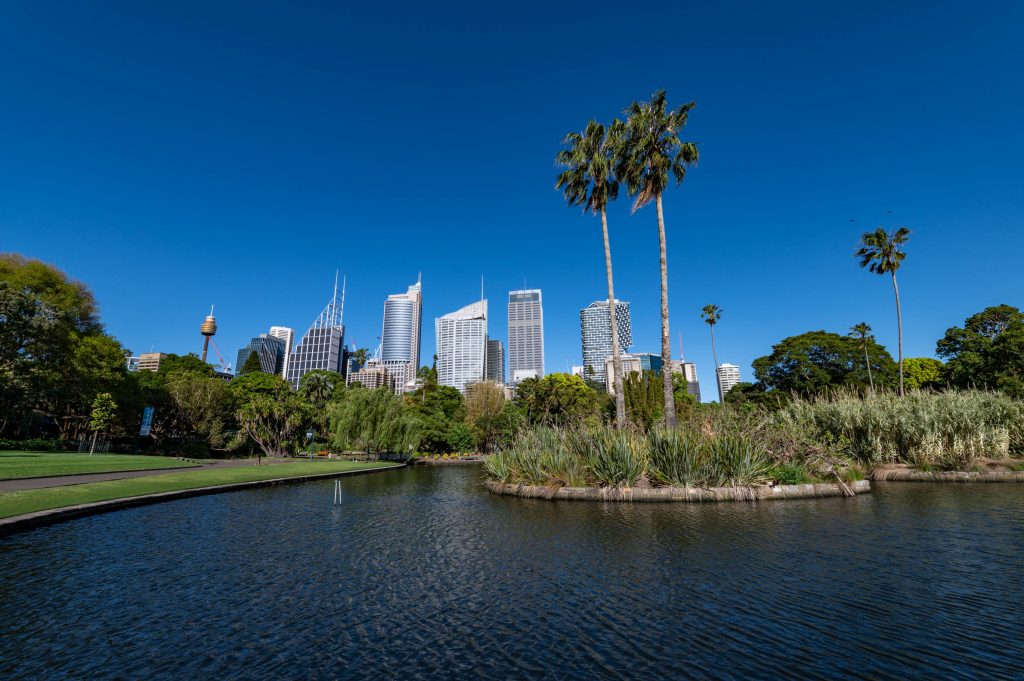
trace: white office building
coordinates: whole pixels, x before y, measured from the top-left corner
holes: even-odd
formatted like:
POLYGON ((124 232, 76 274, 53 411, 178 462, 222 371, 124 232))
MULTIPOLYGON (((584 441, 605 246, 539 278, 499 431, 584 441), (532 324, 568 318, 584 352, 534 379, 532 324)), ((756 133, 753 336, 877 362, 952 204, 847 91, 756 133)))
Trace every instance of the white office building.
POLYGON ((508 295, 508 365, 510 382, 515 384, 529 377, 541 378, 544 374, 544 343, 542 293, 540 289, 511 290, 508 295))
POLYGON ((382 366, 386 368, 397 392, 401 392, 415 381, 420 359, 422 299, 422 285, 419 279, 416 284, 409 286, 406 293, 390 295, 385 302, 380 359, 382 366))
POLYGON ((437 366, 438 382, 443 385, 454 387, 464 393, 467 385, 484 380, 486 373, 487 335, 487 300, 482 300, 435 319, 437 366))
MULTIPOLYGON (((271 326, 268 335, 279 339, 284 342, 284 358, 281 373, 282 377, 287 378, 287 372, 288 362, 293 348, 295 332, 292 328, 280 326, 271 326)), ((236 369, 241 371, 241 365, 236 364, 236 369)))
POLYGON ((737 384, 741 381, 739 366, 730 364, 721 364, 718 368, 718 378, 720 394, 720 398, 724 401, 724 396, 737 384))
POLYGON ((673 372, 682 374, 687 384, 687 392, 695 397, 698 403, 701 401, 700 387, 695 363, 687 362, 683 360, 672 360, 672 368, 673 372))

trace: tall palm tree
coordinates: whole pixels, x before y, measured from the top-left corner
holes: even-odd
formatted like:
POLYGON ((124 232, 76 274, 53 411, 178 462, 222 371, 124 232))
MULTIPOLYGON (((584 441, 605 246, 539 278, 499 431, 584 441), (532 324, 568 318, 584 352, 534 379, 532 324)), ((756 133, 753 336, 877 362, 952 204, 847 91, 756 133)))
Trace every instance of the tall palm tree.
POLYGON ((615 171, 615 152, 620 144, 624 126, 617 118, 607 130, 604 125, 591 120, 583 132, 571 132, 563 140, 564 149, 559 152, 556 158, 557 165, 566 169, 558 176, 555 188, 562 191, 568 204, 581 206, 585 212, 600 213, 604 248, 612 345, 613 371, 613 383, 616 412, 616 423, 620 428, 626 424, 625 404, 621 358, 616 315, 612 261, 606 214, 607 202, 617 199, 619 184, 615 171))
POLYGON ((666 426, 673 427, 676 423, 671 366, 668 296, 667 255, 662 199, 662 195, 669 183, 670 173, 678 185, 683 181, 687 167, 697 163, 699 156, 696 144, 682 141, 679 136, 695 103, 689 102, 672 111, 667 110, 665 90, 656 91, 649 102, 633 102, 627 110, 626 133, 618 150, 617 174, 626 182, 629 193, 635 197, 634 212, 654 200, 657 210, 660 257, 663 387, 666 426))
POLYGON ((894 288, 898 327, 899 395, 905 395, 902 339, 902 317, 899 291, 896 274, 906 256, 902 248, 908 242, 911 231, 906 227, 900 227, 889 234, 880 226, 874 232, 867 232, 862 235, 858 250, 855 253, 855 257, 860 258, 860 266, 868 268, 870 272, 881 275, 890 274, 894 288))
POLYGON ((874 338, 871 327, 865 322, 861 322, 850 328, 849 336, 854 339, 863 350, 865 357, 865 362, 869 379, 870 388, 873 393, 874 389, 871 367, 871 364, 868 352, 869 345, 874 342, 874 338))
POLYGON ((701 317, 709 326, 711 334, 712 347, 717 389, 719 398, 719 404, 724 403, 724 397, 722 392, 721 383, 718 370, 718 364, 714 333, 714 326, 720 321, 723 310, 718 306, 714 304, 707 304, 702 309, 701 317))

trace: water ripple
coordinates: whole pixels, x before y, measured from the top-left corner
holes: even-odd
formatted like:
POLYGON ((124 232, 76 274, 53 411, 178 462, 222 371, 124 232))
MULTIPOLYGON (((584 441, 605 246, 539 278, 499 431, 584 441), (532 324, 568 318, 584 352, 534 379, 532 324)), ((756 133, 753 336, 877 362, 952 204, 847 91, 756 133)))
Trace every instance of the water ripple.
POLYGON ((838 678, 1024 678, 1024 485, 876 484, 876 493, 851 500, 828 499, 752 505, 595 504, 492 497, 480 490, 477 470, 420 468, 345 479, 342 506, 331 507, 333 481, 195 498, 86 518, 0 539, 0 677, 7 679, 222 678, 487 678, 838 678))

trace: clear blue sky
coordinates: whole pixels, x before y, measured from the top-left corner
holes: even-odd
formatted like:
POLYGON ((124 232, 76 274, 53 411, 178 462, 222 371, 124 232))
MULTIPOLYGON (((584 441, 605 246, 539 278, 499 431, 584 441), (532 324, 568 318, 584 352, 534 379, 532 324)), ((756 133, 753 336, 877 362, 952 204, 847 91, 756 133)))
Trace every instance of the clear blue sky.
MULTIPOLYGON (((232 362, 239 346, 274 323, 305 329, 327 301, 336 268, 348 276, 347 337, 371 348, 380 332, 383 299, 424 275, 424 364, 434 352, 433 318, 476 300, 483 274, 492 312, 491 335, 506 338, 504 293, 523 284, 544 289, 548 371, 580 363, 578 309, 606 295, 598 221, 566 206, 553 187, 559 139, 592 117, 607 121, 636 99, 667 88, 670 102, 697 101, 685 136, 700 143, 702 163, 665 197, 674 355, 679 330, 711 394, 711 346, 698 309, 714 301, 726 310, 718 330, 719 357, 751 376, 750 363, 783 337, 819 328, 845 333, 854 322, 868 321, 895 355, 895 314, 889 282, 859 269, 851 254, 861 230, 906 223, 914 232, 902 276, 907 356, 931 355, 943 330, 987 305, 1024 303, 1019 263, 1024 247, 1024 3, 902 3, 663 3, 635 13, 622 3, 212 3, 5 3, 0 20, 0 247, 52 262, 94 288, 108 330, 134 351, 198 352, 202 317, 216 302, 220 347, 232 362)), ((632 215, 622 199, 609 213, 618 294, 632 303, 635 351, 659 351, 656 215, 652 206, 632 215)))

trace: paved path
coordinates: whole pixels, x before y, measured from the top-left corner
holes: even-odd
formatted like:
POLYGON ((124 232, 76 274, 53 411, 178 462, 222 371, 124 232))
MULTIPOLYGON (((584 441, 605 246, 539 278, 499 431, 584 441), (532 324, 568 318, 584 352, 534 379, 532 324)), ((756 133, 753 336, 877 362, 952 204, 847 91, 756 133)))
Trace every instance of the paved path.
MULTIPOLYGON (((224 468, 256 465, 253 460, 247 459, 221 461, 196 467, 184 467, 152 469, 136 471, 120 471, 104 473, 81 474, 6 480, 0 481, 0 493, 88 483, 140 477, 175 472, 185 473, 213 468, 224 468)), ((264 466, 268 461, 264 459, 264 466)))

